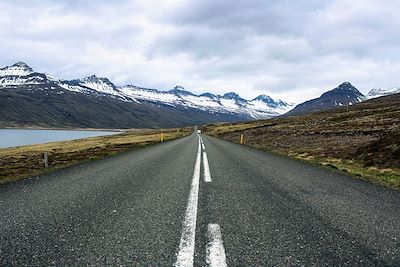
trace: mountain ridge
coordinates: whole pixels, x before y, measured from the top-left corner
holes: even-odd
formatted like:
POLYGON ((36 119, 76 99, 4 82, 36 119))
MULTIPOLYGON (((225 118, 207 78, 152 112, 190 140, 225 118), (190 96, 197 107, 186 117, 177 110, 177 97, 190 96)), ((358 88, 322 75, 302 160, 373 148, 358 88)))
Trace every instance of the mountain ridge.
POLYGON ((331 90, 324 92, 320 97, 309 100, 299 104, 291 110, 284 115, 287 116, 292 116, 303 115, 314 112, 326 110, 341 106, 346 106, 356 104, 361 102, 365 100, 367 96, 365 96, 349 82, 344 82, 337 87, 331 90))
MULTIPOLYGON (((140 87, 132 84, 120 86, 116 85, 106 77, 99 77, 95 74, 82 78, 70 80, 59 79, 44 73, 37 72, 25 63, 21 61, 9 66, 0 68, 0 97, 21 98, 15 104, 24 106, 18 111, 13 107, 0 106, 0 112, 7 110, 14 113, 14 118, 20 125, 26 123, 37 123, 37 117, 44 115, 30 104, 44 105, 52 101, 66 107, 62 112, 56 107, 48 107, 46 118, 50 120, 52 126, 59 116, 61 124, 67 123, 76 127, 114 128, 145 127, 176 127, 213 122, 229 122, 264 119, 280 116, 300 115, 347 105, 352 105, 368 99, 399 92, 400 89, 373 89, 365 96, 361 93, 349 82, 344 82, 332 90, 323 93, 320 97, 306 101, 294 107, 294 103, 288 103, 279 99, 276 100, 267 95, 263 94, 249 100, 232 91, 220 95, 207 92, 200 94, 195 94, 178 85, 169 90, 163 90, 140 87), (106 108, 107 112, 102 119, 97 118, 98 114, 91 111, 83 111, 78 105, 83 101, 94 110, 106 108), (61 103, 62 99, 61 95, 76 104, 70 107, 65 103, 61 103), (25 116, 20 117, 21 110, 26 110, 28 106, 37 113, 26 112, 25 116), (92 120, 80 125, 79 120, 86 121, 83 115, 92 120), (28 96, 31 102, 24 102, 28 96), (118 116, 126 116, 126 118, 118 118, 118 116), (51 111, 58 116, 51 115, 51 111), (67 113, 70 117, 64 117, 67 113), (29 119, 25 122, 25 117, 29 119), (69 121, 74 117, 74 121, 69 121), (125 119, 129 117, 131 121, 125 119)), ((0 120, 0 125, 9 125, 13 120, 13 116, 3 115, 0 120)), ((50 121, 40 121, 45 124, 50 121)), ((4 105, 11 101, 5 101, 4 105)))
POLYGON ((17 86, 35 84, 55 83, 67 90, 89 94, 94 90, 96 94, 106 94, 127 101, 142 102, 140 101, 155 102, 154 99, 148 96, 149 93, 158 94, 158 102, 162 104, 188 106, 204 110, 207 108, 214 112, 231 113, 236 113, 252 119, 263 119, 281 115, 290 109, 294 104, 288 103, 279 99, 275 100, 269 97, 273 101, 262 101, 265 105, 254 105, 252 101, 261 99, 258 97, 252 100, 244 99, 234 92, 229 92, 222 95, 216 95, 208 92, 198 95, 186 90, 184 87, 177 85, 173 89, 165 91, 157 89, 152 89, 129 85, 117 86, 107 78, 93 75, 83 78, 70 80, 54 79, 49 79, 47 74, 36 72, 25 63, 21 61, 10 66, 5 67, 0 70, 7 69, 25 69, 30 71, 8 71, 4 71, 0 78, 0 86, 17 86), (14 73, 23 74, 28 74, 15 77, 14 73), (29 79, 27 75, 32 75, 36 79, 29 79), (230 102, 226 100, 235 100, 230 102))
POLYGON ((78 79, 68 80, 59 79, 44 73, 37 72, 22 61, 12 65, 0 69, 0 127, 20 127, 36 125, 44 127, 111 128, 143 128, 176 127, 204 124, 209 122, 240 121, 269 118, 280 115, 290 109, 291 105, 281 100, 273 101, 274 105, 260 101, 246 100, 237 95, 228 94, 224 96, 207 93, 196 95, 186 90, 179 85, 168 91, 138 87, 134 85, 117 86, 107 78, 94 75, 78 79))

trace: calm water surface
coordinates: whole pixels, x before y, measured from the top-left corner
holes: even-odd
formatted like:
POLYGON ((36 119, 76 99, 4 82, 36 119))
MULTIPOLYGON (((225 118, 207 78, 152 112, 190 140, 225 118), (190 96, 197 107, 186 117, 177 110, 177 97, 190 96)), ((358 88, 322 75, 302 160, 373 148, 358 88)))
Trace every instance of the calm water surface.
POLYGON ((83 131, 61 130, 36 130, 14 129, 0 129, 0 148, 19 146, 26 145, 60 141, 78 139, 82 138, 98 136, 102 136, 116 134, 119 132, 93 131, 83 131))

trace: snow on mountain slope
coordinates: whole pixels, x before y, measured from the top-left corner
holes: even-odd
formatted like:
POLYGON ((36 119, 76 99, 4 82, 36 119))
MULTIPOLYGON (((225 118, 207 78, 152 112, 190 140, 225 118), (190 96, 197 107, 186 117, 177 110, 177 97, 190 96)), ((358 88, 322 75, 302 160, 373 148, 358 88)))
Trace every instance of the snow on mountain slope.
POLYGON ((65 89, 69 91, 80 93, 89 93, 92 91, 87 89, 89 88, 85 88, 78 84, 79 83, 68 81, 61 81, 57 84, 64 89, 65 89))
POLYGON ((280 100, 276 101, 274 101, 271 97, 270 100, 263 100, 258 98, 252 99, 254 100, 249 101, 249 103, 252 107, 252 109, 262 111, 271 110, 271 112, 276 112, 279 114, 283 114, 293 108, 294 104, 288 103, 285 102, 280 100))
POLYGON ((262 95, 252 100, 247 100, 242 98, 237 94, 232 91, 221 96, 208 93, 197 95, 185 90, 182 86, 177 86, 171 90, 165 91, 154 89, 141 88, 133 85, 121 86, 116 86, 106 78, 98 77, 94 75, 85 78, 68 81, 69 80, 59 80, 51 76, 41 73, 36 72, 26 64, 21 61, 13 65, 0 69, 0 87, 34 85, 47 85, 43 88, 62 88, 71 92, 106 96, 123 101, 140 103, 144 101, 159 105, 166 105, 174 107, 195 109, 211 113, 234 114, 240 115, 241 118, 258 119, 270 118, 284 113, 289 109, 293 107, 293 105, 280 100, 274 100, 268 96, 262 95))
POLYGON ((200 95, 195 95, 185 90, 181 87, 176 86, 173 90, 167 91, 161 91, 154 89, 147 89, 131 85, 118 88, 122 93, 135 99, 149 102, 160 103, 165 105, 187 107, 213 112, 246 114, 251 118, 261 119, 276 116, 284 113, 293 106, 293 104, 289 104, 280 100, 276 101, 269 97, 265 98, 259 97, 250 101, 244 99, 235 93, 227 93, 222 96, 208 93, 200 95))
POLYGON ((97 75, 91 75, 93 76, 83 78, 83 79, 78 80, 79 85, 85 87, 92 89, 100 93, 110 94, 114 95, 118 95, 119 93, 114 84, 110 82, 107 78, 102 78, 95 76, 97 75))
POLYGON ((20 85, 37 84, 44 84, 49 82, 49 80, 46 76, 46 75, 38 73, 34 73, 24 76, 11 75, 7 76, 0 76, 0 86, 16 86, 20 85))
POLYGON ((11 86, 23 84, 39 84, 43 83, 46 79, 45 75, 40 74, 33 71, 29 66, 22 62, 18 62, 14 64, 0 69, 0 86, 11 86))
POLYGON ((164 92, 153 89, 140 88, 132 85, 126 85, 128 86, 123 86, 119 88, 120 93, 121 92, 125 95, 138 100, 143 100, 153 102, 160 102, 164 104, 174 105, 175 101, 177 100, 176 96, 173 95, 167 92, 164 92))
POLYGON ((376 89, 371 89, 367 95, 366 96, 367 99, 375 98, 379 97, 393 94, 400 93, 400 88, 383 89, 375 88, 376 89))
POLYGON ((26 76, 33 73, 34 72, 33 69, 23 62, 18 62, 10 66, 6 66, 6 67, 0 69, 0 76, 26 76))

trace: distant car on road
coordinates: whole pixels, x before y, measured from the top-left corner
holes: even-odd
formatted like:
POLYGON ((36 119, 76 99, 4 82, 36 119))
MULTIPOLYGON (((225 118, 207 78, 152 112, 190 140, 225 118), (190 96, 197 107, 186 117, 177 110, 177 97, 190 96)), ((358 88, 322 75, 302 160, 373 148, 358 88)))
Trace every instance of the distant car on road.
POLYGON ((197 130, 197 133, 200 134, 201 132, 201 130, 197 130))

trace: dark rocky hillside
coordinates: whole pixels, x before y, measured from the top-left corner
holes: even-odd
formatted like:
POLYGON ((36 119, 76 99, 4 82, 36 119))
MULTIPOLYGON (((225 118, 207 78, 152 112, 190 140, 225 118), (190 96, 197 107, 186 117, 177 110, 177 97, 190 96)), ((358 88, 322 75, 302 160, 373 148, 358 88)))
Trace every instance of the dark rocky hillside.
POLYGON ((182 108, 143 102, 139 103, 135 102, 126 102, 106 96, 99 95, 95 96, 72 92, 53 84, 46 87, 42 85, 32 85, 13 87, 4 87, 0 89, 0 127, 22 127, 33 126, 50 127, 93 128, 144 128, 179 127, 214 121, 236 121, 242 119, 236 115, 222 114, 211 114, 207 112, 188 108, 182 108))
POLYGON ((295 108, 285 114, 285 116, 301 115, 309 113, 331 109, 337 107, 351 105, 362 102, 364 99, 364 95, 357 90, 351 83, 345 82, 340 85, 336 88, 323 94, 318 98, 307 101, 297 105, 295 108))

